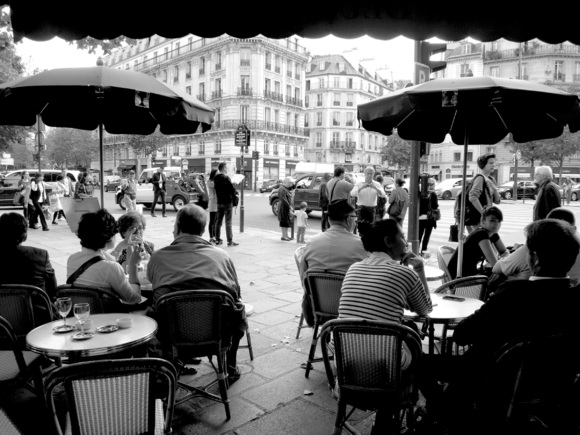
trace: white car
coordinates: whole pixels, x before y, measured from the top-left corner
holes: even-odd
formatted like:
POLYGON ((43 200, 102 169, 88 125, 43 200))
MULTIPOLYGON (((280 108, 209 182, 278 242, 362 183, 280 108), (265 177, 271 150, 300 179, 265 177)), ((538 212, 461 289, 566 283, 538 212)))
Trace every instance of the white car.
MULTIPOLYGON (((437 185, 434 191, 438 198, 446 200, 455 199, 462 188, 462 178, 450 178, 442 181, 437 185)), ((469 182, 470 178, 465 181, 469 182)))

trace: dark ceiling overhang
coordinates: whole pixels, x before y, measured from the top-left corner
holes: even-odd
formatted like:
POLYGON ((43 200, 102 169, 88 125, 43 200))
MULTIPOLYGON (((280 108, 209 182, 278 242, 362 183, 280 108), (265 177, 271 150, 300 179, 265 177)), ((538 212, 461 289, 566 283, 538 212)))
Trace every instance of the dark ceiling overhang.
POLYGON ((479 3, 395 0, 294 0, 277 12, 275 4, 270 0, 256 0, 251 2, 229 1, 219 3, 188 0, 165 0, 161 2, 145 2, 141 0, 100 0, 91 3, 75 0, 46 1, 34 0, 0 1, 0 4, 10 4, 15 40, 26 38, 39 41, 48 40, 56 36, 71 41, 89 36, 99 39, 111 39, 122 35, 138 39, 146 38, 156 34, 168 38, 182 37, 190 33, 200 37, 215 37, 225 34, 240 38, 248 38, 258 35, 279 39, 297 35, 309 38, 317 38, 331 34, 343 38, 355 38, 366 34, 377 39, 388 40, 402 35, 415 40, 423 40, 435 37, 449 41, 457 41, 469 37, 482 41, 493 41, 501 38, 521 42, 537 38, 547 43, 559 43, 567 41, 580 45, 580 30, 576 2, 568 2, 567 6, 513 2, 489 2, 479 3))

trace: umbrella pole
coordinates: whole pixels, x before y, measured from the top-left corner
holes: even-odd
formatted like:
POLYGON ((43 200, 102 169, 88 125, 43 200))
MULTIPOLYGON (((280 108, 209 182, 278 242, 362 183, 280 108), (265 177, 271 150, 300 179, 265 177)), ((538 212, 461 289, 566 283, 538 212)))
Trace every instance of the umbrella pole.
POLYGON ((99 144, 100 166, 100 181, 99 179, 100 187, 100 194, 101 208, 104 208, 104 174, 103 167, 104 163, 103 148, 103 126, 102 121, 99 125, 99 144))
POLYGON ((463 162, 462 185, 461 205, 460 210, 460 215, 458 245, 458 250, 457 273, 456 278, 462 278, 463 251, 463 237, 465 225, 465 211, 466 203, 467 199, 465 194, 466 192, 466 184, 467 162, 467 158, 469 138, 467 129, 466 127, 464 138, 464 151, 463 162))

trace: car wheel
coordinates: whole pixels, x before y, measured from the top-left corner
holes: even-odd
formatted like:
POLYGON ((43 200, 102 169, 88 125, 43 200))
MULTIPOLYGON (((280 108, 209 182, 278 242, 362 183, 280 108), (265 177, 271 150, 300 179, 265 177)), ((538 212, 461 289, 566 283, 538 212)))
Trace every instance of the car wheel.
POLYGON ((450 200, 452 197, 452 193, 449 191, 445 191, 442 196, 442 199, 446 200, 450 200))
POLYGON ((276 216, 278 216, 279 203, 279 199, 275 199, 272 203, 272 206, 271 206, 273 214, 276 216))
POLYGON ((186 200, 182 197, 180 196, 176 196, 178 197, 173 198, 172 204, 175 210, 175 211, 179 211, 182 208, 187 204, 186 200))
POLYGON ((510 191, 506 191, 504 194, 504 198, 508 200, 512 198, 512 193, 510 191))
POLYGON ((572 192, 571 199, 573 201, 577 201, 578 199, 577 194, 575 191, 573 194, 572 192))

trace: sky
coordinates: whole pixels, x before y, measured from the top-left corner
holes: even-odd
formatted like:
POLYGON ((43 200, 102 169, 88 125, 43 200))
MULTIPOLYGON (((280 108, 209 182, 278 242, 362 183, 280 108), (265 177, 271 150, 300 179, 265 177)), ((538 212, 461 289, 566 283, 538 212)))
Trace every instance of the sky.
MULTIPOLYGON (((309 49, 312 55, 341 54, 345 55, 349 61, 361 63, 368 71, 376 71, 384 78, 389 80, 412 79, 413 57, 413 41, 402 37, 387 41, 379 41, 366 36, 350 40, 338 38, 330 35, 323 38, 315 39, 302 39, 302 45, 309 49)), ((78 67, 95 66, 99 54, 90 54, 85 50, 79 50, 74 46, 59 38, 54 38, 50 41, 38 42, 26 39, 21 43, 17 44, 17 52, 23 59, 29 74, 36 69, 40 70, 67 67, 78 67)))

